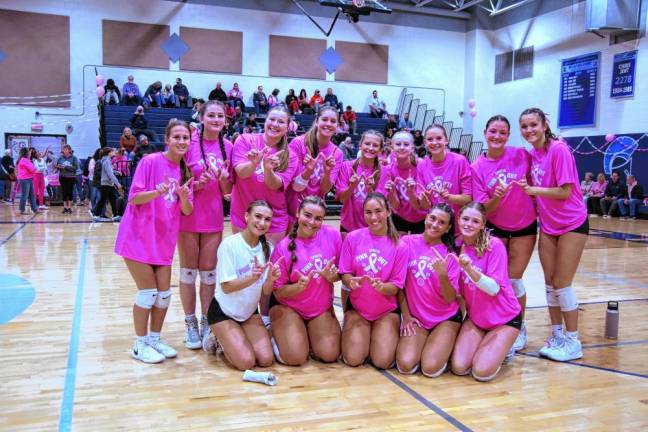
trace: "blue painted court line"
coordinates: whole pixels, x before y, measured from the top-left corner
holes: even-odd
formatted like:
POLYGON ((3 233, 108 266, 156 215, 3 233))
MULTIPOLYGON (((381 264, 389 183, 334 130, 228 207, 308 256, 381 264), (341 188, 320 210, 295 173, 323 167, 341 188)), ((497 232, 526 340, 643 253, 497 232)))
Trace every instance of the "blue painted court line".
POLYGON ((445 420, 461 431, 472 431, 471 429, 439 407, 411 388, 387 371, 379 371, 392 382, 402 389, 445 420))
POLYGON ((72 326, 68 354, 66 374, 59 421, 59 431, 70 431, 72 423, 76 380, 77 362, 81 317, 83 299, 85 271, 88 240, 83 239, 79 268, 79 271, 72 326))
POLYGON ((13 231, 10 235, 1 241, 0 242, 0 246, 4 245, 10 240, 28 224, 31 220, 35 218, 37 214, 34 214, 25 221, 19 222, 16 222, 20 224, 20 226, 13 231))
POLYGON ((600 229, 590 229, 590 235, 618 240, 630 241, 644 243, 648 243, 648 234, 641 234, 620 232, 600 229))
POLYGON ((646 340, 626 341, 616 342, 604 343, 600 344, 584 345, 583 344, 582 349, 586 349, 599 348, 610 347, 623 346, 643 344, 648 343, 648 339, 646 340))
MULTIPOLYGON (((648 375, 633 372, 629 372, 616 369, 592 365, 587 364, 574 361, 562 362, 568 364, 583 367, 609 372, 630 376, 644 378, 648 379, 648 375)), ((516 354, 525 356, 530 357, 541 359, 541 358, 537 353, 529 353, 517 352, 516 354)), ((544 361, 553 361, 551 360, 542 358, 544 361)))

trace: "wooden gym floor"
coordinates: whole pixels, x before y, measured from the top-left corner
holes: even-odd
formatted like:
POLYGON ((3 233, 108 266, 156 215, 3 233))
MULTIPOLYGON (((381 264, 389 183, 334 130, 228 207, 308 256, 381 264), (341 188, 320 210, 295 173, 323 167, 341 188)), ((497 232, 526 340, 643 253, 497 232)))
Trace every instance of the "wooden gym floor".
POLYGON ((379 371, 371 367, 350 368, 340 364, 325 365, 311 360, 305 367, 295 368, 277 365, 268 368, 280 378, 276 388, 241 381, 242 374, 227 367, 222 359, 183 348, 184 327, 175 272, 172 283, 176 289, 162 336, 180 351, 178 358, 159 365, 144 365, 128 357, 133 338, 131 311, 135 287, 121 259, 112 253, 117 223, 90 223, 86 207, 77 207, 73 216, 63 215, 57 207, 40 216, 18 216, 17 207, 0 206, 0 430, 160 431, 199 430, 403 430, 433 431, 437 430, 630 431, 648 430, 648 221, 590 220, 592 231, 574 284, 580 303, 584 358, 563 365, 537 358, 536 352, 549 332, 541 269, 535 253, 525 277, 530 307, 527 313, 529 348, 504 367, 494 382, 484 384, 448 373, 437 379, 401 375, 395 370, 379 371), (602 338, 607 300, 620 300, 620 329, 617 341, 602 338))

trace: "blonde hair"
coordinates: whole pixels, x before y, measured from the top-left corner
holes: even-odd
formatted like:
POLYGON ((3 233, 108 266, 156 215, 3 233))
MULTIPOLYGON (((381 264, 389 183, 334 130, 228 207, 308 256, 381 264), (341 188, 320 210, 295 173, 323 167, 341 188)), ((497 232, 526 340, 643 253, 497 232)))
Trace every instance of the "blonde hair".
MULTIPOLYGON (((490 231, 483 227, 479 232, 475 241, 474 247, 479 257, 482 257, 486 251, 490 249, 490 242, 491 238, 490 231)), ((465 210, 470 209, 474 209, 478 211, 481 215, 484 225, 487 219, 485 206, 481 203, 477 201, 472 201, 462 207, 459 213, 460 218, 465 210)))

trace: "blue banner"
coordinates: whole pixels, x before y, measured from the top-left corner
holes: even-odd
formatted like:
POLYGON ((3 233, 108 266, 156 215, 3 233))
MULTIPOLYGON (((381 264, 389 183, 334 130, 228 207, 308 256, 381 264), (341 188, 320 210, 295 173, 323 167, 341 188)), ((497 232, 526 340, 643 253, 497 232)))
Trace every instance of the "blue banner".
POLYGON ((613 98, 634 96, 635 82, 635 74, 636 66, 637 50, 617 54, 614 56, 610 97, 613 98))
POLYGON ((598 52, 562 60, 559 114, 558 128, 590 126, 595 125, 597 87, 598 81, 598 70, 600 62, 600 52, 598 52))

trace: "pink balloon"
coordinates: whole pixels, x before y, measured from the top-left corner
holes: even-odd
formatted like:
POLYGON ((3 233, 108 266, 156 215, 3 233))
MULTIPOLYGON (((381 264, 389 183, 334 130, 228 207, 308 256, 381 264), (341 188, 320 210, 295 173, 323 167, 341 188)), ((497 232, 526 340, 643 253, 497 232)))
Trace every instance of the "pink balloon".
POLYGON ((477 113, 477 110, 473 109, 471 109, 469 113, 469 114, 472 118, 476 117, 477 113))
POLYGON ((475 99, 469 99, 468 102, 468 107, 472 109, 473 108, 476 106, 476 102, 475 99))
POLYGON ((104 80, 105 80, 103 75, 99 74, 100 75, 96 75, 96 85, 98 86, 102 86, 104 84, 104 80))
POLYGON ((612 134, 606 134, 605 137, 606 142, 609 142, 607 143, 614 141, 616 139, 616 135, 612 134))
POLYGON ((96 89, 96 93, 97 97, 101 98, 105 95, 105 91, 104 87, 100 86, 99 85, 96 89))

